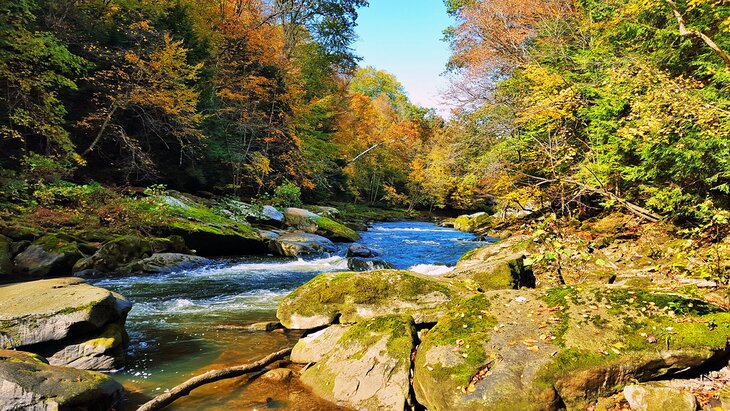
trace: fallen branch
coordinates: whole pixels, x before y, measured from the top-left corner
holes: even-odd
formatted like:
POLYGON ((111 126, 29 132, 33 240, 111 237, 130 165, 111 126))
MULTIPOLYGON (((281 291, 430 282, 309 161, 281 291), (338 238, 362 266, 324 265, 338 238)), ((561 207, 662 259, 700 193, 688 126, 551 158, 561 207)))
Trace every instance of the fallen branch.
POLYGON ((688 36, 697 38, 701 40, 709 47, 723 60, 728 70, 730 70, 730 57, 709 37, 703 33, 697 30, 687 28, 683 17, 676 4, 673 0, 664 0, 671 8, 679 27, 679 34, 682 36, 688 36))
POLYGON ((287 348, 271 354, 255 362, 231 367, 219 370, 213 370, 189 379, 166 392, 156 397, 139 407, 136 411, 152 411, 161 409, 165 407, 181 397, 186 396, 194 389, 203 385, 225 379, 237 377, 245 374, 260 370, 272 363, 288 356, 291 352, 293 348, 287 348))

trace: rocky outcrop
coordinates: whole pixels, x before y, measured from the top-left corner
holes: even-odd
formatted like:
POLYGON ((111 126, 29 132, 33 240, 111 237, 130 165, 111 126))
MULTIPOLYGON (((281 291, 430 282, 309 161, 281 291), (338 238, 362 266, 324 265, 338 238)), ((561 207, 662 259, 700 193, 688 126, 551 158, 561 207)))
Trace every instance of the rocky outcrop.
POLYGON ((82 368, 104 370, 116 368, 122 364, 127 341, 123 326, 131 305, 124 297, 104 289, 91 286, 76 278, 61 278, 8 285, 0 287, 0 348, 11 349, 24 349, 46 356, 52 365, 71 365, 82 368))
POLYGON ((357 241, 361 238, 357 232, 329 218, 321 216, 305 209, 295 208, 288 208, 284 211, 285 223, 288 227, 310 233, 315 233, 334 241, 339 241, 352 242, 357 241))
POLYGON ((461 231, 473 233, 482 230, 491 226, 493 222, 493 217, 485 212, 480 212, 469 215, 461 215, 454 220, 453 227, 455 229, 461 231))
POLYGON ((369 258, 378 257, 379 253, 362 244, 354 243, 349 246, 346 255, 348 257, 352 257, 369 258))
POLYGON ((135 262, 126 265, 117 271, 119 273, 140 273, 149 274, 162 273, 171 271, 188 269, 202 266, 211 263, 210 259, 194 255, 179 253, 153 253, 151 256, 135 262))
POLYGON ((313 366, 305 370, 300 378, 304 384, 310 386, 316 394, 341 406, 362 410, 404 410, 409 399, 409 375, 411 364, 411 353, 417 340, 415 325, 410 316, 384 316, 358 323, 347 330, 337 341, 332 350, 325 355, 313 366))
POLYGON ((530 266, 524 262, 530 254, 529 249, 532 242, 529 237, 517 236, 503 241, 473 250, 463 256, 457 264, 454 270, 444 276, 453 279, 471 288, 482 291, 500 289, 518 289, 522 287, 535 288, 536 280, 530 266))
POLYGON ((413 385, 418 401, 430 410, 523 410, 584 409, 593 399, 614 393, 633 381, 646 381, 688 368, 700 367, 712 361, 727 360, 730 334, 730 313, 703 302, 677 296, 624 287, 556 287, 546 292, 534 290, 510 290, 492 291, 461 301, 424 336, 416 357, 413 385))
POLYGON ((392 269, 395 267, 393 265, 381 259, 377 258, 372 258, 350 257, 347 262, 348 264, 348 269, 352 271, 366 271, 375 270, 392 269))
POLYGON ((100 275, 112 273, 123 266, 151 255, 153 250, 153 243, 151 240, 137 236, 128 235, 118 237, 107 242, 92 256, 79 260, 74 267, 74 273, 83 276, 87 276, 100 275))
POLYGON ((0 410, 75 410, 104 411, 113 409, 120 404, 123 391, 122 386, 111 378, 101 373, 51 365, 43 358, 34 354, 18 351, 0 350, 0 410))
POLYGON ((333 243, 328 239, 319 235, 302 232, 294 232, 281 235, 270 240, 269 245, 269 249, 273 252, 279 255, 289 257, 298 257, 306 255, 330 253, 335 253, 337 249, 333 243))
POLYGON ((359 273, 350 272, 328 273, 319 275, 285 297, 278 306, 277 317, 286 328, 295 329, 312 329, 331 324, 337 319, 342 323, 354 323, 367 319, 390 314, 411 314, 417 323, 436 322, 446 309, 446 305, 457 292, 454 286, 433 278, 402 270, 379 270, 359 273))
POLYGON ((54 235, 46 235, 37 240, 16 256, 14 261, 15 267, 15 271, 19 274, 32 277, 58 277, 69 276, 75 263, 83 256, 76 243, 60 236, 54 235))

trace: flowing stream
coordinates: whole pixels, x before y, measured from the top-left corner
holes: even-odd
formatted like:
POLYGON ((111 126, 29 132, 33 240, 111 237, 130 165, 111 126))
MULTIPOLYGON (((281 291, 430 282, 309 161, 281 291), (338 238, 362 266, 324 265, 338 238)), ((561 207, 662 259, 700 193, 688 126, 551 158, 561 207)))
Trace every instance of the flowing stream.
MULTIPOLYGON (((346 244, 342 244, 337 256, 307 260, 296 260, 273 257, 249 257, 220 260, 201 268, 156 275, 136 276, 98 280, 95 285, 117 291, 135 303, 127 321, 130 343, 127 368, 113 375, 129 391, 126 408, 131 409, 152 397, 200 372, 251 361, 295 343, 302 332, 244 332, 243 326, 257 322, 275 320, 276 307, 281 298, 319 273, 347 270, 346 244)), ((423 222, 376 223, 369 231, 361 233, 362 243, 381 253, 381 258, 399 268, 435 275, 448 271, 464 253, 486 243, 475 240, 473 235, 423 222)), ((272 384, 243 377, 216 383, 196 390, 189 396, 175 403, 170 409, 187 410, 267 409, 338 409, 332 405, 317 399, 298 384, 272 384)))

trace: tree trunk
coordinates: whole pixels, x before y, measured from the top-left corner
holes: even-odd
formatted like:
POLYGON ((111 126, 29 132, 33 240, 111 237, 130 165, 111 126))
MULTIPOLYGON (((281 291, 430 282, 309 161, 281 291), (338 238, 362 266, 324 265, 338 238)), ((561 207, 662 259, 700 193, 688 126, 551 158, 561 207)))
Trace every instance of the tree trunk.
POLYGON ((679 26, 679 34, 682 36, 689 36, 697 38, 701 40, 715 52, 724 62, 728 70, 730 70, 730 58, 713 40, 703 33, 699 31, 687 28, 683 17, 676 4, 673 0, 664 0, 670 6, 679 26))

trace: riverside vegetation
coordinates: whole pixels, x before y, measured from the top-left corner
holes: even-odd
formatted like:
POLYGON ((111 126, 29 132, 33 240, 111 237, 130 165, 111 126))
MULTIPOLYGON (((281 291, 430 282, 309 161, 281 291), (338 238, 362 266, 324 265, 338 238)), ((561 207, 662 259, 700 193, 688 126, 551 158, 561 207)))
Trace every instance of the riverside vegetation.
POLYGON ((360 67, 352 49, 358 10, 367 0, 278 1, 19 0, 0 3, 0 284, 0 409, 116 409, 125 401, 125 389, 113 377, 124 365, 130 338, 124 324, 133 305, 123 296, 83 280, 167 273, 211 264, 217 257, 272 254, 288 259, 337 253, 346 242, 348 272, 322 273, 280 300, 276 322, 247 325, 246 332, 283 333, 300 337, 287 360, 244 368, 272 368, 259 379, 278 387, 304 386, 316 396, 320 408, 466 410, 730 410, 730 93, 730 5, 721 0, 445 0, 455 24, 444 32, 451 45, 452 100, 459 103, 448 120, 411 103, 396 77, 372 67, 360 67), (498 242, 474 249, 437 276, 396 268, 358 240, 371 221, 435 218, 441 223, 498 242))

